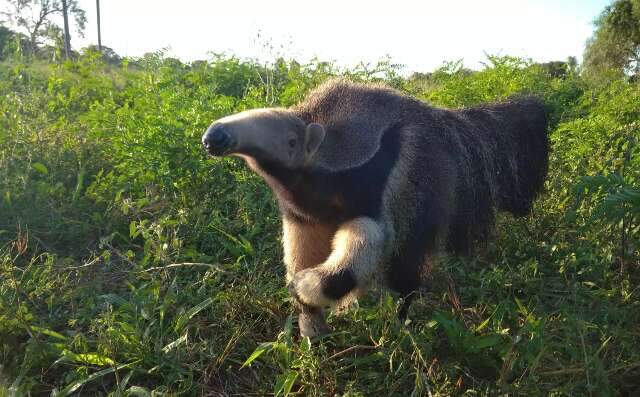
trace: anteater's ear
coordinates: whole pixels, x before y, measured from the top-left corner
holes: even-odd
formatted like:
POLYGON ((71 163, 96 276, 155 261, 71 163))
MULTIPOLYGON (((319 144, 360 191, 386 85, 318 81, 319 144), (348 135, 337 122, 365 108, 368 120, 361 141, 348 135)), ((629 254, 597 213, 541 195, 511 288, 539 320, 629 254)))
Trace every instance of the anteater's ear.
POLYGON ((311 123, 307 125, 305 133, 305 140, 304 144, 305 152, 305 159, 311 158, 316 152, 325 138, 326 133, 325 129, 323 125, 318 123, 311 123))

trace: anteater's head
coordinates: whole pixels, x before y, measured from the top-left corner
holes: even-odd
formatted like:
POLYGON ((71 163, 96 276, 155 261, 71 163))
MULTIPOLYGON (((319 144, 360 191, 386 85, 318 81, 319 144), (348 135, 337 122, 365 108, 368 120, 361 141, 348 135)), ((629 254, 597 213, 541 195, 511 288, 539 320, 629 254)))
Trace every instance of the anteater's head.
POLYGON ((290 110, 279 108, 250 110, 226 117, 214 122, 203 135, 202 142, 208 153, 214 156, 234 155, 251 157, 259 161, 265 161, 274 162, 291 169, 301 168, 311 164, 313 158, 325 138, 325 129, 323 125, 316 123, 307 124, 290 110))

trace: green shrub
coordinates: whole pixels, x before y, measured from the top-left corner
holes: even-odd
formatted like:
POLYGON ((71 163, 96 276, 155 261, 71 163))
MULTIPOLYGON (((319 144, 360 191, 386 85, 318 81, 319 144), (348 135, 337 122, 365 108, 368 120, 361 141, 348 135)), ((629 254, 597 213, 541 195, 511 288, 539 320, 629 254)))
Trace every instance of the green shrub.
POLYGON ((77 60, 61 64, 21 63, 17 58, 0 64, 0 394, 98 394, 127 395, 175 394, 378 395, 625 395, 638 389, 638 300, 640 157, 638 152, 640 93, 637 83, 615 81, 606 86, 589 86, 573 69, 556 75, 526 59, 490 56, 482 71, 469 71, 459 62, 449 63, 431 74, 403 78, 400 67, 387 60, 346 70, 318 60, 305 64, 279 58, 269 65, 222 55, 187 65, 158 53, 108 66, 97 53, 88 51, 77 60), (381 81, 437 105, 460 108, 529 93, 543 98, 550 114, 551 164, 545 192, 525 220, 500 215, 493 242, 475 259, 442 258, 429 286, 414 303, 406 325, 397 320, 398 303, 385 291, 374 291, 346 314, 328 316, 338 332, 319 340, 297 340, 282 268, 277 207, 267 186, 238 160, 207 158, 200 147, 200 135, 214 119, 248 108, 293 105, 318 84, 336 74, 363 81, 381 81))

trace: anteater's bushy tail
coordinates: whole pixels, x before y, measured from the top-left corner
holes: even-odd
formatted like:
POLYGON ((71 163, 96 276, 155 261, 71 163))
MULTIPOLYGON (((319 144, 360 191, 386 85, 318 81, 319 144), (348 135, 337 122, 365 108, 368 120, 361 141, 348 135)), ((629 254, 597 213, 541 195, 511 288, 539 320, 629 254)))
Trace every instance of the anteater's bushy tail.
POLYGON ((547 133, 547 127, 548 121, 544 106, 538 99, 531 97, 513 99, 505 133, 509 138, 509 142, 504 143, 509 146, 503 148, 498 180, 499 185, 497 206, 499 210, 507 211, 516 216, 523 216, 529 213, 534 200, 541 191, 548 171, 549 141, 547 133))
POLYGON ((495 221, 495 212, 500 210, 509 212, 516 216, 524 216, 530 212, 535 198, 541 192, 548 169, 549 140, 547 134, 547 116, 542 102, 534 97, 517 97, 501 103, 463 109, 455 112, 461 127, 457 130, 456 140, 452 145, 457 152, 460 160, 457 192, 456 213, 450 227, 448 246, 452 251, 464 253, 469 252, 474 243, 486 240, 495 221))

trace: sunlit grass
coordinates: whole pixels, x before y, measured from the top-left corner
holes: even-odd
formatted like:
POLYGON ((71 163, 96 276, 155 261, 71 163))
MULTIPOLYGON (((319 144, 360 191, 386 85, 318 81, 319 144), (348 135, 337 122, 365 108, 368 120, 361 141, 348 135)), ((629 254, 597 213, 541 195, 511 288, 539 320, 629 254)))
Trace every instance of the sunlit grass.
POLYGON ((551 79, 540 66, 516 58, 491 56, 487 69, 473 74, 450 63, 431 76, 401 78, 395 66, 384 62, 377 69, 345 71, 354 79, 379 79, 430 102, 454 107, 491 101, 526 91, 543 97, 551 114, 553 151, 547 188, 529 217, 517 220, 501 215, 494 238, 471 259, 443 257, 403 323, 398 318, 399 299, 383 289, 374 289, 346 312, 328 314, 334 333, 316 340, 299 339, 284 276, 277 207, 267 187, 238 160, 208 160, 200 149, 199 136, 212 120, 238 110, 274 104, 290 105, 337 70, 327 63, 299 64, 282 61, 268 67, 232 58, 217 57, 210 64, 186 65, 154 55, 119 68, 106 66, 92 54, 62 65, 14 61, 0 64, 0 364, 0 395, 161 395, 341 395, 345 396, 552 395, 632 395, 640 389, 640 301, 638 297, 638 206, 634 207, 640 164, 636 142, 640 96, 637 84, 619 81, 605 87, 590 87, 573 72, 551 79))

